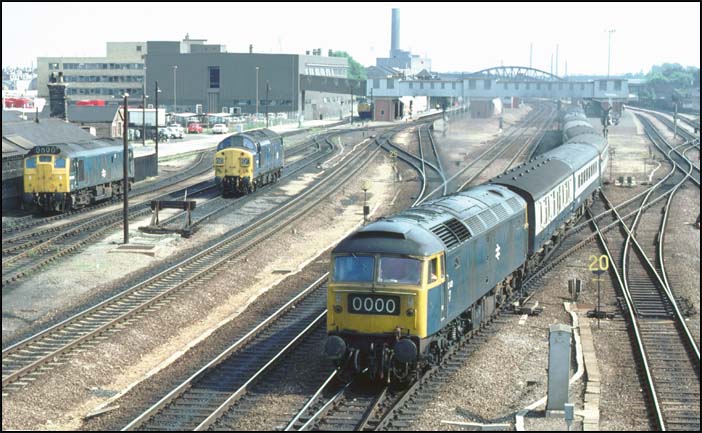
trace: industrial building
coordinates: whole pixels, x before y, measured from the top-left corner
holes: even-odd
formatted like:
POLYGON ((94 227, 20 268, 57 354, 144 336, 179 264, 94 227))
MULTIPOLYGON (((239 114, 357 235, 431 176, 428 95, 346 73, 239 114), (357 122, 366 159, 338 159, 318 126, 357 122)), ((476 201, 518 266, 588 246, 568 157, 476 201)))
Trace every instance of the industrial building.
POLYGON ((118 98, 126 92, 132 97, 141 98, 145 72, 144 67, 144 60, 146 52, 146 42, 106 42, 106 57, 38 57, 37 62, 37 83, 38 97, 48 98, 48 86, 51 75, 57 76, 61 72, 67 85, 66 94, 70 100, 107 99, 118 98))
POLYGON ((364 83, 354 83, 350 86, 346 79, 348 72, 347 58, 312 55, 254 53, 252 46, 249 53, 228 53, 222 45, 205 44, 205 40, 195 40, 187 38, 183 42, 171 41, 147 41, 147 94, 153 99, 156 80, 160 87, 159 103, 168 106, 170 111, 185 112, 205 111, 210 113, 229 112, 233 114, 246 113, 273 113, 284 112, 293 117, 303 110, 306 119, 328 118, 348 114, 352 91, 357 96, 365 92, 364 83), (358 88, 355 92, 353 86, 358 88))
POLYGON ((321 50, 315 50, 313 55, 254 53, 252 45, 248 53, 228 53, 224 45, 206 43, 206 39, 191 39, 188 35, 181 41, 108 42, 106 57, 38 57, 38 97, 48 97, 48 86, 52 76, 57 77, 61 72, 69 101, 103 99, 108 100, 120 98, 126 92, 132 100, 140 102, 146 85, 147 105, 155 105, 155 81, 159 82, 159 104, 174 112, 244 113, 286 113, 293 119, 303 112, 306 119, 313 119, 349 116, 357 97, 365 94, 365 82, 347 79, 349 67, 346 58, 321 55, 321 50))

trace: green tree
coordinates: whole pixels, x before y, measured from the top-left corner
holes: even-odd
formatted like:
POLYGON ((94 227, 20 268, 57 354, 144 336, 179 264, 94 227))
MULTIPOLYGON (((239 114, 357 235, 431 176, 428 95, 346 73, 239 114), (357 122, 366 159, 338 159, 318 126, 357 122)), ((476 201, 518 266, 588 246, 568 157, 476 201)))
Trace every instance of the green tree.
POLYGON ((348 71, 347 78, 351 79, 366 80, 367 78, 365 67, 358 62, 354 60, 354 58, 345 51, 330 51, 330 57, 343 57, 347 58, 348 63, 349 67, 348 71))

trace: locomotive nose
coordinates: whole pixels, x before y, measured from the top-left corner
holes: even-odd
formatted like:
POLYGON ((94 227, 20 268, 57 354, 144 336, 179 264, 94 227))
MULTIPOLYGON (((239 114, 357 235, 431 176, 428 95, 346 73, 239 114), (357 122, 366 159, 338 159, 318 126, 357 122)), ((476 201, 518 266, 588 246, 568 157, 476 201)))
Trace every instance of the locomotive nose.
POLYGON ((327 338, 325 345, 324 352, 326 356, 329 360, 337 361, 342 359, 345 354, 347 349, 346 344, 343 339, 338 336, 333 335, 327 338))

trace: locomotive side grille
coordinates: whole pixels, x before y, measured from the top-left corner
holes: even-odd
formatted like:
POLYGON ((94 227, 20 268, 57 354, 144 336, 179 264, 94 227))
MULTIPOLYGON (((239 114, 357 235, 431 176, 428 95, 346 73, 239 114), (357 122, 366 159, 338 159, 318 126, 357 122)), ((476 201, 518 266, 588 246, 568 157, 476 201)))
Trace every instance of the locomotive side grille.
POLYGON ((493 226, 497 224, 497 219, 490 209, 487 209, 482 212, 479 215, 486 224, 489 227, 493 226))
POLYGON ((482 222, 476 214, 465 221, 469 228, 470 228, 474 235, 481 232, 485 230, 485 226, 483 222, 482 222))
POLYGON ((507 202, 512 209, 516 212, 520 211, 521 209, 516 199, 512 197, 508 200, 507 201, 507 202))
POLYGON ((471 237, 470 233, 466 227, 466 226, 456 219, 454 217, 445 223, 445 224, 458 238, 461 243, 471 237))
POLYGON ((501 203, 497 204, 492 209, 500 220, 504 220, 508 218, 508 214, 507 212, 501 203))
POLYGON ((430 230, 439 237, 446 246, 447 248, 451 248, 459 244, 459 241, 457 237, 447 226, 443 224, 439 224, 430 230))

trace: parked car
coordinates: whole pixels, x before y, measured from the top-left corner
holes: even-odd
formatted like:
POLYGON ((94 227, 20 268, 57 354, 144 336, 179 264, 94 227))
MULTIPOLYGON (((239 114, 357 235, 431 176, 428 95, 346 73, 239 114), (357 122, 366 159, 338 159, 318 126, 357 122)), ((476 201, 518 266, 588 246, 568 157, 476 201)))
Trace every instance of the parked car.
POLYGON ((212 133, 214 134, 223 133, 228 133, 228 128, 226 125, 222 124, 215 124, 212 128, 212 133))
POLYGON ((188 124, 188 133, 198 133, 198 134, 203 132, 203 129, 200 123, 194 122, 192 122, 188 124))
POLYGON ((185 133, 185 129, 182 125, 175 123, 168 125, 168 127, 172 129, 176 137, 174 138, 183 138, 183 137, 185 133))
POLYGON ((171 138, 173 139, 180 138, 182 139, 184 134, 183 133, 180 129, 169 126, 170 127, 159 127, 159 137, 162 138, 171 138))

